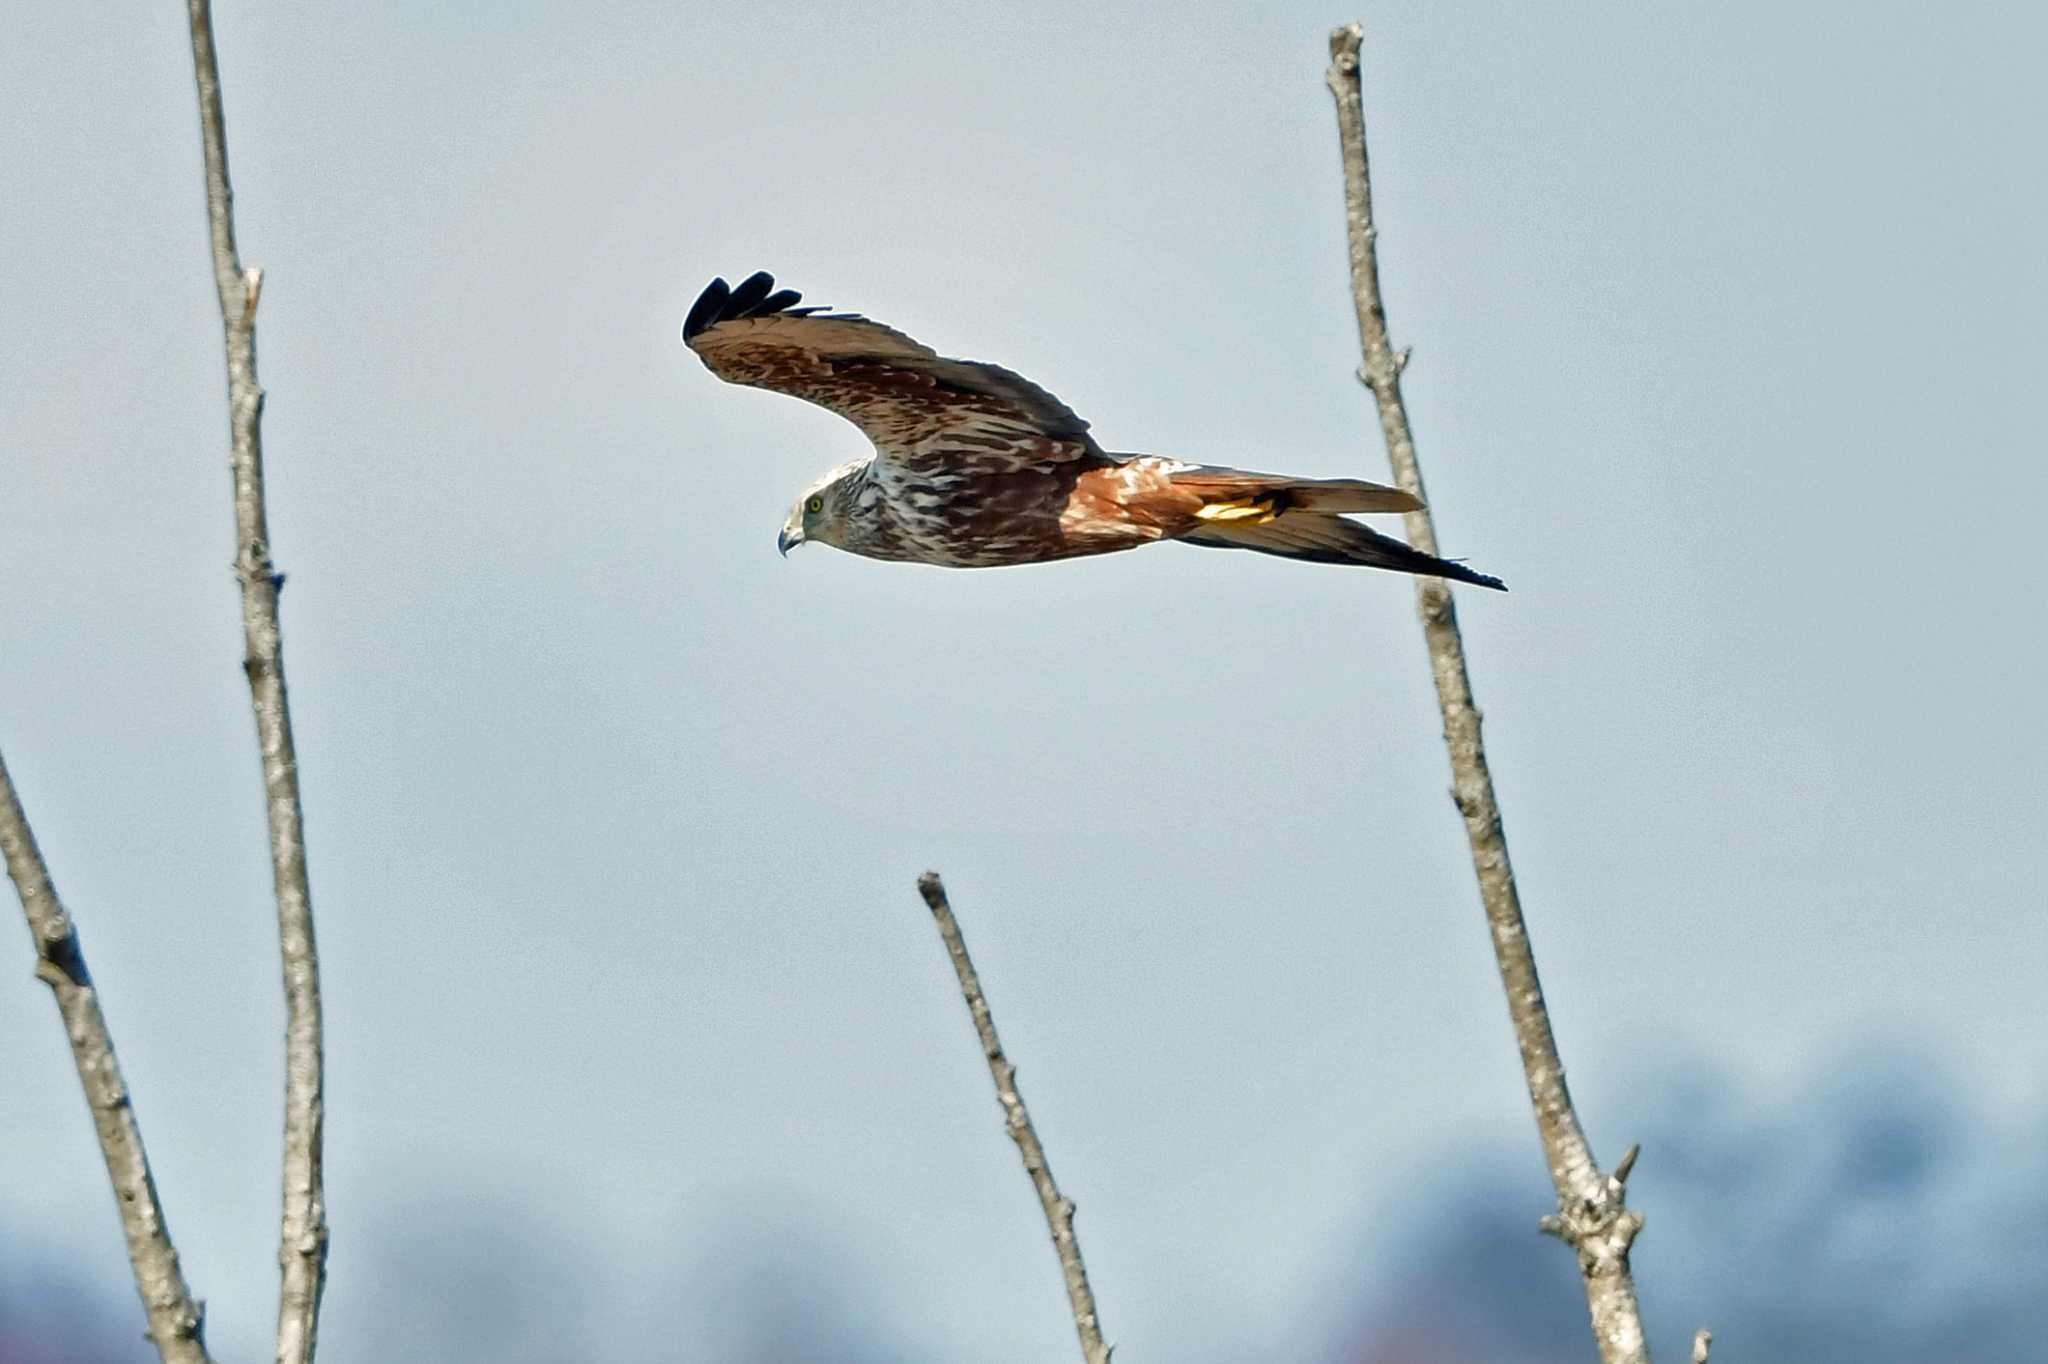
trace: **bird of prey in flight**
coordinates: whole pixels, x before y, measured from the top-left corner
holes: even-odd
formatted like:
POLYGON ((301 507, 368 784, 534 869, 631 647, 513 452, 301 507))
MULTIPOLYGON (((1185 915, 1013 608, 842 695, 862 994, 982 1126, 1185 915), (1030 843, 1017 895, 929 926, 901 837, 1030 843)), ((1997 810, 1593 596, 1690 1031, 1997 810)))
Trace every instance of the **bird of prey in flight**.
POLYGON ((1102 450, 1082 420, 1056 398, 1017 374, 990 364, 946 358, 893 329, 856 315, 798 306, 801 297, 762 271, 733 286, 712 280, 688 312, 682 339, 719 378, 804 399, 849 420, 873 442, 874 454, 829 471, 799 497, 777 539, 780 551, 813 540, 868 557, 958 567, 1017 565, 1129 549, 1164 540, 1326 563, 1367 565, 1502 589, 1500 580, 1420 551, 1350 520, 1346 513, 1415 511, 1422 503, 1405 491, 1359 480, 1295 478, 1102 450))

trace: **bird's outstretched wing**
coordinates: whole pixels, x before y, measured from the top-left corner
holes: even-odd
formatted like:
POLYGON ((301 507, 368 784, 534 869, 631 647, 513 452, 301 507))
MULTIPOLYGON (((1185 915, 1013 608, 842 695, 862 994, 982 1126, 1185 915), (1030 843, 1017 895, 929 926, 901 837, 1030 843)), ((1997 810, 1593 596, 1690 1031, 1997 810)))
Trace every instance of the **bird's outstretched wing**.
POLYGON ((800 306, 797 291, 776 289, 773 278, 763 271, 734 286, 715 278, 695 302, 684 325, 683 340, 717 376, 727 381, 776 391, 820 405, 857 425, 877 447, 878 463, 904 478, 926 479, 1008 473, 1104 458, 1083 421, 1054 396, 1008 370, 989 364, 949 359, 893 329, 856 315, 800 306))

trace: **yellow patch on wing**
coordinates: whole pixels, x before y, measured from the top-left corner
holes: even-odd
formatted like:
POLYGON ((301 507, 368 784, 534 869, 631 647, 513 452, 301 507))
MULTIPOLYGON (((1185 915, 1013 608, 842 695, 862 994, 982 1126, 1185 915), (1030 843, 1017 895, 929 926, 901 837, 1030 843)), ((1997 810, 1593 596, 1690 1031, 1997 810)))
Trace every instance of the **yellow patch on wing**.
POLYGON ((1274 499, 1268 498, 1248 498, 1209 503, 1198 509, 1195 514, 1199 519, 1218 523, 1260 525, 1276 519, 1278 514, 1274 508, 1274 499))

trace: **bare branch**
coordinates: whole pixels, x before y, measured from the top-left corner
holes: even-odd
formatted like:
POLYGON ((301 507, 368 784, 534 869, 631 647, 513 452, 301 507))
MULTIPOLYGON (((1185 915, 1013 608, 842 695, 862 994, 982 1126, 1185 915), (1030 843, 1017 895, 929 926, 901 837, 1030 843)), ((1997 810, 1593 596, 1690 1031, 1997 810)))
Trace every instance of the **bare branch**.
POLYGON ((213 265, 224 327, 231 428, 231 456, 237 541, 235 568, 241 589, 245 638, 244 668, 251 691, 263 776, 278 911, 286 1014, 286 1079, 277 1356, 281 1364, 310 1364, 314 1354, 327 1248, 322 1167, 324 1118, 321 1002, 298 777, 282 659, 278 599, 283 580, 269 554, 260 425, 264 394, 257 379, 254 324, 262 271, 242 268, 236 248, 218 67, 208 0, 188 0, 203 149, 213 265))
POLYGON ((1025 1167, 1040 1200, 1062 1269, 1085 1364, 1109 1364, 1111 1348, 1104 1343, 1094 1300, 1073 1226, 1075 1205, 1059 1191, 1017 1085, 1014 1068, 1003 1051, 983 992, 939 875, 929 871, 919 878, 918 889, 931 911, 957 975, 993 1079, 999 1103, 1004 1111, 1006 1128, 1019 1149, 1025 1167))
POLYGON ((1633 1143, 1627 1149, 1613 1171, 1613 1179, 1617 1183, 1625 1186, 1641 1153, 1640 1143, 1633 1143))
POLYGON ((185 1281, 153 1179, 133 1105, 120 1071, 111 1036, 70 918, 59 899, 5 765, 0 758, 0 850, 23 907, 37 956, 36 976, 51 987, 68 1037, 116 1199, 135 1279, 148 1319, 148 1334, 165 1364, 212 1364, 203 1339, 204 1311, 185 1281))
MULTIPOLYGON (((1600 1173, 1569 1096, 1526 929, 1481 737, 1481 715, 1473 701, 1451 589, 1440 579, 1417 579, 1418 603, 1437 689, 1454 780, 1453 797, 1464 822, 1537 1124, 1559 1202, 1559 1212, 1543 1224, 1577 1251, 1598 1346, 1605 1364, 1646 1364, 1649 1358, 1629 1264, 1629 1250, 1642 1218, 1625 1206, 1622 1178, 1600 1173)), ((1361 27, 1354 23, 1332 31, 1327 83, 1336 101, 1345 178, 1350 267, 1364 362, 1362 376, 1375 397, 1396 483, 1422 500, 1425 493, 1400 389, 1401 362, 1390 342, 1378 274, 1360 79, 1361 27)), ((1431 513, 1426 508, 1406 515, 1409 541, 1427 553, 1438 553, 1431 513)))

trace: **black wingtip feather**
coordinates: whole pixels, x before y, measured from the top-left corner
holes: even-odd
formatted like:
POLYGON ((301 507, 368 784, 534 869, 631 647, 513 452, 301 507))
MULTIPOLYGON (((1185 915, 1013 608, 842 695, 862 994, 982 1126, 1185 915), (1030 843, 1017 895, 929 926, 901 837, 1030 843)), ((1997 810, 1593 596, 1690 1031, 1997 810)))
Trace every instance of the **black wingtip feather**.
POLYGON ((800 301, 802 295, 795 290, 783 289, 770 294, 742 315, 747 316, 760 316, 789 311, 791 307, 800 301))
POLYGON ((723 278, 714 278, 691 307, 684 324, 683 339, 687 342, 723 321, 783 314, 805 316, 823 312, 821 307, 797 308, 802 294, 792 289, 776 290, 774 278, 768 272, 760 271, 749 276, 737 286, 729 286, 723 278))
POLYGON ((702 332, 719 320, 732 291, 722 277, 714 277, 698 297, 687 315, 683 330, 683 337, 686 342, 702 332))
POLYGON ((1442 575, 1461 582, 1503 592, 1508 591, 1507 585, 1499 578, 1473 570, 1467 569, 1461 564, 1455 564, 1461 571, 1457 573, 1446 573, 1442 575))
POLYGON ((774 278, 765 271, 758 271, 748 277, 732 290, 731 296, 723 311, 727 317, 745 317, 774 290, 774 278))

